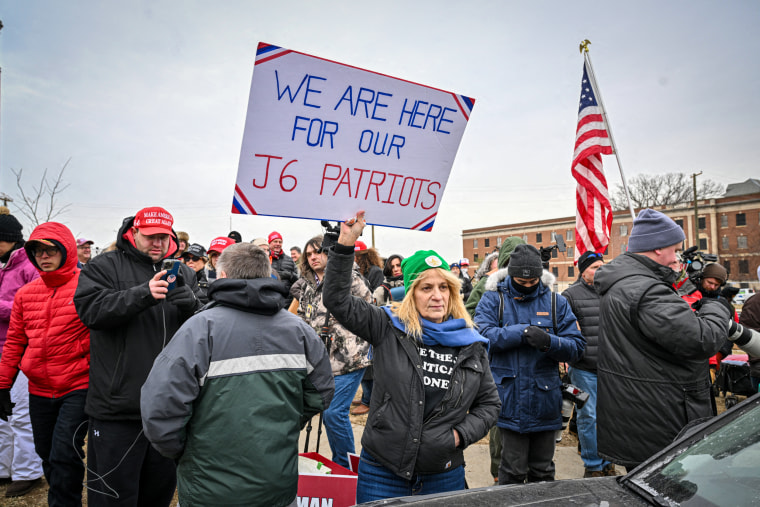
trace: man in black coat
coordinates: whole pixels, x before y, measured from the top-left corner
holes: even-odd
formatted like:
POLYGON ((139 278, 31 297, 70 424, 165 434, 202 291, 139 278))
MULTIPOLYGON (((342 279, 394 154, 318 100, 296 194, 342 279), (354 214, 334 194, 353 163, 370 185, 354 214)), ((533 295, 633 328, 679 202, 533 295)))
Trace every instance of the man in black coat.
POLYGON ((628 252, 599 268, 593 281, 601 299, 598 374, 598 452, 601 457, 631 469, 668 445, 690 421, 712 416, 711 389, 708 371, 708 359, 716 353, 728 336, 730 311, 718 300, 708 299, 697 313, 678 296, 673 286, 680 270, 680 261, 677 254, 685 238, 682 228, 664 214, 649 208, 640 212, 634 223, 628 244, 628 252))
POLYGON ((581 409, 576 406, 578 417, 577 426, 581 450, 581 456, 585 469, 584 477, 600 477, 610 475, 617 475, 614 465, 598 456, 597 449, 596 411, 597 407, 597 375, 600 298, 593 285, 595 273, 604 263, 603 254, 587 251, 580 256, 577 263, 579 271, 578 279, 561 294, 569 301, 586 342, 583 357, 571 365, 569 369, 570 382, 590 396, 581 409))
POLYGON ((79 318, 90 330, 90 380, 85 410, 89 417, 88 452, 88 506, 124 505, 124 501, 136 505, 169 506, 176 484, 176 470, 173 460, 161 456, 150 444, 143 434, 140 407, 140 390, 156 358, 182 324, 200 306, 198 296, 199 288, 193 271, 186 265, 180 265, 175 287, 169 292, 169 282, 163 279, 162 260, 171 258, 177 252, 179 242, 172 228, 174 218, 162 207, 143 208, 133 217, 125 218, 117 238, 117 249, 97 256, 87 263, 81 273, 74 301, 79 318))
POLYGON ((274 231, 266 238, 269 244, 272 267, 278 274, 281 280, 287 287, 289 291, 293 284, 299 277, 295 264, 290 256, 283 251, 283 239, 279 232, 274 231))

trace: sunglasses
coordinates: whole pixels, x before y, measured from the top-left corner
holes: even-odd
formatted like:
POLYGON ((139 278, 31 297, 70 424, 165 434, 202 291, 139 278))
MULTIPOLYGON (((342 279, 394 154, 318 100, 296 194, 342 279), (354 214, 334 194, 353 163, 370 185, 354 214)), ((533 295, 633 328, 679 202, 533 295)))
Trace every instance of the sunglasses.
POLYGON ((34 256, 38 258, 43 256, 43 255, 47 254, 47 256, 51 257, 55 255, 60 251, 58 247, 52 246, 50 247, 40 248, 34 249, 34 256))
POLYGON ((202 258, 190 255, 185 257, 184 256, 185 262, 194 261, 192 262, 197 262, 201 260, 201 259, 202 258))

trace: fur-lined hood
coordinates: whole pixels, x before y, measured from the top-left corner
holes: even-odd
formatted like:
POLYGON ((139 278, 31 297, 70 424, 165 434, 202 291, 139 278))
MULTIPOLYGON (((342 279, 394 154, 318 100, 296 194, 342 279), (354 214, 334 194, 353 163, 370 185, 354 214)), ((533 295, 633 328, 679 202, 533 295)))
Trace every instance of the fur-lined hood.
MULTIPOLYGON (((498 284, 504 280, 508 275, 508 268, 503 268, 488 277, 485 286, 485 291, 496 291, 498 284)), ((556 282, 556 277, 550 272, 544 269, 541 278, 543 285, 550 289, 556 282)))

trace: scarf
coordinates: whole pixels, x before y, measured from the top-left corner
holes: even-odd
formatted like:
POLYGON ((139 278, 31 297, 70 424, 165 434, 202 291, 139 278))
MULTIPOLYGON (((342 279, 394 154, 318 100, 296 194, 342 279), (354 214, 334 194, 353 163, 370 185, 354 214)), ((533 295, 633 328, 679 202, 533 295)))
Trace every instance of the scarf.
MULTIPOLYGON (((435 323, 425 319, 420 316, 419 318, 423 328, 422 341, 426 346, 440 345, 450 347, 459 347, 469 345, 476 342, 482 342, 488 346, 489 341, 472 328, 467 327, 464 319, 455 319, 451 317, 447 320, 441 323, 435 323)), ((406 327, 391 310, 389 306, 384 306, 383 308, 390 318, 394 326, 398 329, 406 333, 406 327)))

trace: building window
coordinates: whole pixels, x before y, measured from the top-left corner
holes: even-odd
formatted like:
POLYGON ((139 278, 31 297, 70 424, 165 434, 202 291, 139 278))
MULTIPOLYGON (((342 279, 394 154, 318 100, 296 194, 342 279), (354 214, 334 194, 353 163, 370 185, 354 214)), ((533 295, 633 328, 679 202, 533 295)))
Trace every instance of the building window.
POLYGON ((740 259, 738 262, 739 274, 749 274, 749 261, 745 259, 740 259))
POLYGON ((727 260, 728 261, 724 261, 723 266, 726 270, 729 275, 731 272, 731 262, 727 260))
POLYGON ((478 239, 473 239, 473 248, 478 248, 478 239))
POLYGON ((626 236, 628 233, 628 226, 626 225, 620 225, 620 236, 626 236))
POLYGON ((528 240, 528 235, 526 234, 524 234, 522 238, 525 243, 527 244, 528 240))
POLYGON ((499 248, 502 244, 502 239, 501 237, 497 237, 497 245, 499 248))
POLYGON ((553 248, 551 252, 551 257, 553 258, 557 258, 558 256, 558 250, 557 248, 553 248))
POLYGON ((559 277, 558 270, 558 268, 556 267, 552 267, 552 274, 557 278, 559 277))
POLYGON ((705 250, 708 248, 707 245, 707 239, 705 238, 700 238, 699 241, 699 249, 701 250, 705 250))
POLYGON ((674 220, 677 225, 683 229, 683 219, 677 219, 675 220, 674 220))
POLYGON ((570 246, 568 247, 567 248, 567 257, 570 258, 574 258, 574 247, 570 246))
POLYGON ((574 240, 574 229, 568 229, 566 233, 566 239, 567 241, 571 241, 574 240))
POLYGON ((741 249, 745 249, 748 248, 748 241, 746 236, 738 236, 737 239, 737 248, 741 249))
POLYGON ((609 255, 609 244, 605 247, 605 252, 604 250, 603 255, 609 255))
POLYGON ((706 217, 698 217, 698 227, 700 230, 706 228, 706 217))
POLYGON ((485 238, 484 241, 484 247, 486 248, 490 247, 490 238, 485 238))
POLYGON ((729 239, 727 236, 723 236, 722 239, 722 248, 723 250, 727 250, 730 248, 729 243, 729 239))
POLYGON ((479 258, 479 257, 478 253, 474 253, 473 263, 474 262, 478 262, 479 258))
POLYGON ((568 277, 572 279, 573 278, 575 277, 574 272, 574 266, 569 266, 568 269, 568 277))
POLYGON ((542 233, 536 233, 536 243, 542 243, 542 233))
POLYGON ((736 226, 745 226, 746 224, 746 214, 744 213, 737 213, 736 216, 736 226))
MULTIPOLYGON (((627 244, 621 244, 620 254, 622 254, 626 253, 627 249, 627 244)), ((607 253, 605 250, 605 254, 607 253)))
POLYGON ((720 223, 722 228, 728 227, 728 216, 726 215, 721 215, 720 219, 720 223))

